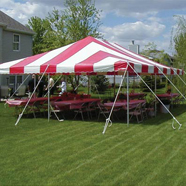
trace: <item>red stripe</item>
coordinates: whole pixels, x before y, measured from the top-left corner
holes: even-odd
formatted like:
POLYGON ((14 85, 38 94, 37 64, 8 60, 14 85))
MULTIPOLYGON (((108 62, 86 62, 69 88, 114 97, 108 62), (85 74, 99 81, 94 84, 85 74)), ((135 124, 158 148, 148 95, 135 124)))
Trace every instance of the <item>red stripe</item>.
MULTIPOLYGON (((142 72, 147 73, 148 73, 148 64, 152 64, 151 63, 144 60, 145 59, 142 55, 144 59, 140 59, 138 56, 134 56, 109 43, 105 41, 105 43, 98 40, 89 36, 89 37, 83 39, 75 43, 68 48, 64 51, 47 62, 40 66, 40 72, 43 73, 46 69, 46 68, 49 64, 49 68, 47 70, 48 73, 56 73, 56 66, 69 58, 85 47, 92 42, 94 42, 104 47, 108 48, 121 54, 133 58, 130 60, 134 59, 138 60, 140 64, 140 62, 145 62, 146 64, 147 65, 142 65, 142 72)), ((75 72, 79 73, 84 72, 90 73, 93 72, 93 65, 97 62, 107 57, 114 57, 119 59, 119 61, 114 64, 114 68, 116 71, 127 66, 125 62, 126 60, 124 56, 122 58, 105 52, 100 51, 83 61, 78 64, 75 65, 75 72), (125 60, 124 62, 121 60, 125 60)), ((46 54, 47 53, 43 53, 41 54, 29 57, 10 67, 10 72, 11 74, 20 73, 24 73, 24 67, 29 64, 46 54)), ((153 73, 158 73, 158 70, 156 66, 153 73)), ((133 71, 130 67, 128 71, 133 71)), ((163 69, 164 70, 167 74, 167 69, 163 69)), ((171 70, 171 74, 173 74, 173 70, 171 70)), ((129 63, 133 64, 132 62, 129 63)), ((166 67, 168 66, 163 65, 166 67)))
MULTIPOLYGON (((147 58, 144 57, 139 55, 139 57, 138 56, 134 56, 131 54, 124 51, 119 48, 118 48, 110 43, 106 41, 104 42, 108 44, 112 47, 114 47, 110 49, 114 50, 112 49, 114 48, 122 52, 122 54, 126 55, 126 56, 130 57, 139 61, 139 63, 142 62, 146 63, 146 65, 142 64, 142 73, 148 73, 148 64, 152 65, 153 64, 145 60, 143 60, 147 58), (140 58, 140 57, 145 58, 143 59, 140 58)), ((117 44, 117 45, 126 50, 129 52, 132 52, 128 50, 117 44)), ((149 59, 147 60, 149 60, 153 62, 153 63, 157 63, 158 66, 158 63, 149 59)), ((162 65, 166 67, 171 68, 165 65, 161 64, 162 65)), ((135 53, 134 53, 135 55, 137 54, 135 53)))
MULTIPOLYGON (((128 53, 124 51, 119 48, 117 49, 123 51, 124 54, 133 58, 144 62, 148 65, 148 64, 152 65, 156 66, 154 65, 158 66, 160 65, 158 65, 159 63, 160 62, 153 61, 145 57, 135 53, 117 44, 115 44, 129 52, 134 54, 135 55, 139 55, 137 56, 133 56, 133 55, 128 53), (152 63, 148 62, 149 61, 143 60, 146 59, 148 60, 153 62, 152 63), (145 58, 143 59, 142 60, 140 57, 145 58), (157 63, 155 65, 153 63, 157 63)), ((170 67, 163 64, 161 64, 161 68, 163 66, 166 68, 170 68, 170 67)), ((117 47, 109 43, 107 44, 109 44, 116 48, 117 48, 117 47)))
POLYGON ((159 74, 159 70, 155 65, 154 68, 154 74, 159 74))
MULTIPOLYGON (((146 61, 145 59, 146 59, 145 57, 139 55, 139 57, 138 56, 134 56, 131 54, 124 51, 119 48, 118 48, 110 43, 106 41, 104 41, 112 47, 111 49, 113 50, 113 48, 117 51, 118 51, 124 55, 129 57, 133 59, 135 59, 141 62, 148 63, 146 64, 150 64, 153 65, 151 63, 146 61), (145 58, 143 59, 140 58, 140 57, 145 58)), ((120 47, 122 48, 128 51, 128 50, 124 48, 121 46, 120 47)), ((134 53, 135 55, 137 54, 135 53, 134 53)), ((106 46, 108 47, 107 44, 106 46)), ((131 52, 130 50, 129 52, 131 52)))
POLYGON ((115 63, 114 66, 114 71, 118 71, 123 70, 127 68, 127 62, 119 61, 115 63))
POLYGON ((174 76, 174 71, 175 70, 171 69, 171 76, 173 74, 174 76))
MULTIPOLYGON (((113 55, 109 53, 101 51, 100 51, 96 53, 91 56, 85 60, 75 65, 75 70, 76 74, 78 72, 92 72, 94 71, 93 66, 96 63, 108 57, 112 57, 120 59, 123 59, 115 55, 113 55)), ((123 63, 124 62, 120 62, 117 64, 116 62, 115 67, 115 69, 118 70, 120 66, 120 68, 123 68, 127 66, 124 63, 122 67, 121 63, 123 63)))
POLYGON ((146 65, 142 65, 142 72, 140 73, 148 73, 148 67, 150 66, 146 65))
POLYGON ((180 73, 180 70, 178 69, 177 68, 176 72, 179 76, 180 73))
POLYGON ((134 64, 132 63, 131 62, 129 67, 128 65, 128 69, 129 73, 135 73, 133 69, 134 69, 134 64))
POLYGON ((165 68, 163 68, 163 73, 166 74, 167 74, 167 69, 165 68))
POLYGON ((10 74, 23 74, 24 72, 24 67, 29 64, 33 62, 46 54, 48 52, 36 55, 29 57, 28 57, 24 59, 18 63, 10 67, 10 74))
POLYGON ((48 73, 52 72, 54 73, 56 72, 56 68, 57 64, 59 64, 66 60, 70 57, 72 56, 82 49, 90 43, 91 43, 93 39, 92 37, 88 37, 86 38, 81 40, 75 43, 64 51, 52 59, 42 65, 41 64, 40 71, 41 73, 44 72, 47 66, 50 65, 50 66, 47 71, 48 73))

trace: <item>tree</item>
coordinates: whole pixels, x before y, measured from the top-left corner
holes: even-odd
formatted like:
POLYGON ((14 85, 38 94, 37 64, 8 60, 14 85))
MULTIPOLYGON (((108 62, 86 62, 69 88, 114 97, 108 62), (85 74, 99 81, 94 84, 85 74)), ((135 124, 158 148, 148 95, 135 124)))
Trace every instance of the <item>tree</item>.
POLYGON ((67 41, 67 30, 64 24, 65 20, 64 21, 64 16, 61 14, 60 14, 59 10, 54 9, 52 12, 53 13, 48 13, 48 17, 46 19, 48 24, 46 24, 46 30, 47 30, 44 36, 44 39, 46 48, 43 50, 48 51, 61 47, 69 43, 69 41, 67 41))
MULTIPOLYGON (((95 8, 95 2, 92 0, 66 0, 64 4, 66 8, 60 12, 58 10, 54 9, 52 13, 49 13, 47 17, 43 19, 36 17, 32 17, 29 21, 29 26, 36 34, 34 37, 33 48, 34 54, 36 54, 47 51, 75 42, 88 36, 91 36, 99 38, 103 36, 98 32, 99 25, 101 25, 100 20, 100 11, 95 8)), ((73 89, 78 87, 81 76, 68 76, 68 80, 72 85, 73 89)))
POLYGON ((74 42, 84 38, 88 36, 92 36, 98 38, 103 36, 98 32, 99 25, 100 26, 101 25, 100 18, 100 11, 95 8, 95 2, 91 0, 66 0, 64 4, 66 8, 63 13, 65 21, 65 28, 67 29, 68 39, 72 42, 74 42))
POLYGON ((46 31, 46 27, 45 27, 47 20, 43 19, 40 18, 35 16, 36 17, 31 17, 31 19, 29 19, 28 24, 27 26, 32 29, 35 33, 33 37, 33 54, 38 54, 43 52, 44 44, 44 37, 43 37, 46 31))
MULTIPOLYGON (((91 36, 99 38, 103 36, 98 32, 99 25, 100 26, 101 25, 100 20, 100 11, 95 8, 95 2, 91 0, 66 0, 64 4, 66 8, 63 12, 64 21, 65 27, 67 31, 67 38, 69 42, 75 42, 88 36, 91 36)), ((69 76, 68 79, 72 85, 73 89, 75 89, 79 84, 80 79, 81 81, 81 76, 69 76)))
MULTIPOLYGON (((154 75, 152 76, 142 76, 143 79, 148 86, 154 91, 155 89, 155 77, 154 75)), ((156 76, 156 89, 160 89, 165 87, 165 83, 162 83, 160 77, 158 76, 156 76)), ((150 92, 150 91, 146 85, 141 81, 140 83, 140 87, 142 91, 146 92, 150 92)))
MULTIPOLYGON (((186 18, 183 16, 175 16, 177 23, 176 27, 172 30, 172 46, 174 43, 175 52, 176 52, 174 57, 175 57, 174 67, 178 68, 183 69, 186 67, 186 32, 186 18)), ((185 93, 186 92, 185 87, 184 87, 182 82, 176 77, 174 77, 173 82, 174 80, 174 84, 176 84, 179 89, 183 93, 185 93)), ((185 81, 186 81, 186 77, 184 74, 183 79, 185 81)))
POLYGON ((174 45, 176 53, 175 55, 176 59, 176 61, 175 66, 179 68, 184 66, 185 65, 186 57, 185 48, 186 50, 186 18, 183 16, 175 16, 175 17, 177 20, 177 25, 174 31, 174 33, 172 32, 174 34, 173 37, 174 45))
POLYGON ((64 20, 62 15, 60 15, 59 11, 55 9, 54 8, 53 12, 48 14, 48 15, 49 16, 44 19, 42 19, 38 17, 33 17, 28 21, 28 25, 35 33, 33 40, 33 52, 34 54, 38 54, 44 52, 52 50, 65 45, 69 42, 66 41, 66 29, 64 26, 64 20))
POLYGON ((109 81, 108 78, 107 78, 103 75, 97 75, 99 76, 94 76, 91 78, 93 86, 92 86, 91 90, 94 92, 98 91, 99 93, 103 94, 107 89, 109 85, 109 81))
POLYGON ((165 51, 163 50, 157 50, 157 45, 153 42, 149 42, 148 44, 144 46, 144 48, 141 53, 141 55, 142 55, 159 63, 164 64, 169 66, 172 65, 171 58, 169 55, 170 54, 165 53, 165 51))

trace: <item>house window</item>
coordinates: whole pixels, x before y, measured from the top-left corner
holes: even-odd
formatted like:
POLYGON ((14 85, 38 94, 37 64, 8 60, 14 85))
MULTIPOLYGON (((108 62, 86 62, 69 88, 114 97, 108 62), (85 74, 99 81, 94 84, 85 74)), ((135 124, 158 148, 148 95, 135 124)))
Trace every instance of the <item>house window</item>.
POLYGON ((10 76, 10 84, 14 84, 15 82, 15 76, 10 76))
POLYGON ((13 51, 19 51, 20 49, 20 35, 16 34, 14 34, 13 37, 13 51))

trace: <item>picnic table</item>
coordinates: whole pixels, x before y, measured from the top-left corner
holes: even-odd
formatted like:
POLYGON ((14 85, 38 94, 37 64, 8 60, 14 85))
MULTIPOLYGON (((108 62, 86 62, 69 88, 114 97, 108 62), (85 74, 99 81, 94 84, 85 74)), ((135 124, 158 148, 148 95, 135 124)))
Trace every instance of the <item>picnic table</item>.
MULTIPOLYGON (((123 101, 119 101, 115 102, 115 104, 114 106, 117 107, 123 107, 125 110, 127 106, 127 101, 125 100, 123 101)), ((131 107, 138 105, 140 103, 144 103, 147 101, 145 100, 130 100, 129 102, 129 106, 133 106, 131 107)), ((112 107, 113 106, 114 102, 108 102, 103 104, 108 107, 112 107)))
MULTIPOLYGON (((39 102, 41 104, 49 99, 47 98, 49 97, 39 97, 37 98, 31 98, 30 101, 29 100, 28 98, 24 99, 7 100, 6 102, 9 106, 9 107, 24 106, 27 104, 28 100, 30 105, 31 104, 35 102, 39 102)), ((53 101, 57 99, 59 99, 62 97, 52 97, 51 96, 50 101, 53 101)))
MULTIPOLYGON (((130 93, 129 96, 130 99, 142 99, 147 95, 144 93, 130 93)), ((125 95, 123 96, 127 98, 127 93, 122 94, 125 95)))
POLYGON ((180 93, 169 93, 171 94, 167 93, 163 93, 165 94, 157 94, 157 97, 160 98, 168 98, 169 99, 174 98, 180 95, 178 94, 180 93))
POLYGON ((92 98, 85 98, 83 99, 67 100, 65 100, 53 102, 53 104, 55 107, 60 109, 61 108, 69 106, 67 107, 71 110, 78 107, 80 105, 84 103, 99 102, 100 102, 100 99, 92 98))

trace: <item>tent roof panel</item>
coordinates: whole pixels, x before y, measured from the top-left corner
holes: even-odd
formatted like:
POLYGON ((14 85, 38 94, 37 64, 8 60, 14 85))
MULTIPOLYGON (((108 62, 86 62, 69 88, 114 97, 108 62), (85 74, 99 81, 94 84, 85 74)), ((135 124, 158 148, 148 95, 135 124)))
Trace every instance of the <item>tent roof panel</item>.
POLYGON ((46 73, 50 73, 52 74, 56 73, 69 74, 89 74, 104 73, 110 74, 122 72, 124 69, 129 71, 130 73, 134 73, 130 65, 139 73, 142 74, 162 74, 163 71, 166 74, 183 74, 183 70, 175 69, 153 61, 132 52, 116 44, 106 41, 98 39, 89 36, 76 42, 60 48, 47 52, 33 56, 6 63, 0 64, 0 74, 14 74, 37 73, 43 73, 46 69, 46 73))

